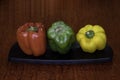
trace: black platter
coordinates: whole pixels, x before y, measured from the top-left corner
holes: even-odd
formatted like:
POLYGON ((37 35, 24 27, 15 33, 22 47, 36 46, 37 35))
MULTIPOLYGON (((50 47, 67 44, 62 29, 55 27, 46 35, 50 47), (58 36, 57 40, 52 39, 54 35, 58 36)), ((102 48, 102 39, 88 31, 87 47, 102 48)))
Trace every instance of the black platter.
POLYGON ((79 64, 94 63, 98 63, 111 62, 113 57, 113 51, 111 47, 107 44, 104 50, 97 51, 91 54, 92 53, 87 53, 83 52, 79 45, 76 43, 75 43, 67 54, 60 54, 56 52, 54 52, 48 47, 50 46, 48 46, 46 51, 44 55, 36 57, 31 55, 32 56, 29 56, 25 54, 24 53, 20 48, 17 42, 11 47, 11 48, 9 52, 8 59, 8 61, 15 62, 33 63, 42 64, 79 64))

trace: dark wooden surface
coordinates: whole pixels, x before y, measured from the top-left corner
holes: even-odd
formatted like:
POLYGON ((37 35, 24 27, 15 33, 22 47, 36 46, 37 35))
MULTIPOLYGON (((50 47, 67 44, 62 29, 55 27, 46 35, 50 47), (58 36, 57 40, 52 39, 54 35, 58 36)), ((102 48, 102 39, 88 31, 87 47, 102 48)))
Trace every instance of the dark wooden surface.
POLYGON ((120 28, 120 1, 118 0, 0 0, 0 80, 119 80, 120 78, 120 34, 119 36, 120 28), (56 21, 58 20, 63 20, 71 26, 75 32, 77 32, 79 28, 87 24, 97 24, 101 25, 105 29, 107 36, 107 41, 111 46, 113 48, 114 54, 113 62, 111 63, 95 64, 85 64, 65 65, 52 65, 34 64, 16 63, 8 62, 7 57, 8 59, 8 54, 11 47, 16 41, 16 31, 19 26, 27 22, 41 22, 45 24, 46 30, 50 26, 52 22, 56 21))

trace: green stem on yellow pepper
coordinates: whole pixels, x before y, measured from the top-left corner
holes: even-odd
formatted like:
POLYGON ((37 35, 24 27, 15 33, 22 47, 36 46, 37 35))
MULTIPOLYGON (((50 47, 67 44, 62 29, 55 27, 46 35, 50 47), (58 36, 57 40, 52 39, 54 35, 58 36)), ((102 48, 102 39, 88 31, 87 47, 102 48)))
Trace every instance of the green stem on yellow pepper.
POLYGON ((93 30, 90 30, 85 33, 86 37, 90 39, 94 37, 95 34, 93 30))

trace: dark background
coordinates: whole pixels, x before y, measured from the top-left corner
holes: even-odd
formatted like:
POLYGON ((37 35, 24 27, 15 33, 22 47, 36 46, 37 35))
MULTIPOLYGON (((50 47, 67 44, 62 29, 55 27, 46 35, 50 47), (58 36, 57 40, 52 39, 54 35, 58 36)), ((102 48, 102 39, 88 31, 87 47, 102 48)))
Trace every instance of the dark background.
POLYGON ((119 48, 120 42, 119 38, 120 39, 119 35, 120 29, 120 1, 118 0, 0 0, 0 80, 119 80, 120 78, 120 46, 119 48), (97 24, 101 25, 105 29, 107 36, 107 41, 109 45, 113 48, 114 54, 113 63, 93 64, 85 64, 65 65, 52 65, 34 64, 16 63, 12 63, 7 61, 9 51, 11 47, 16 41, 16 32, 17 28, 27 22, 41 22, 45 25, 46 29, 55 21, 57 21, 58 20, 62 20, 64 21, 72 27, 75 32, 75 33, 82 27, 87 24, 97 24))

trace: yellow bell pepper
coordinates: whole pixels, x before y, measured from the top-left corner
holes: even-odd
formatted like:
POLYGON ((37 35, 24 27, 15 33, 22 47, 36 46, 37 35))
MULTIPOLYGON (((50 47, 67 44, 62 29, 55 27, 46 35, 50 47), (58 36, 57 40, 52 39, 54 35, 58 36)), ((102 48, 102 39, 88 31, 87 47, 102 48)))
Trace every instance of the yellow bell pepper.
POLYGON ((99 25, 93 25, 95 26, 89 25, 84 26, 86 27, 81 28, 78 32, 76 36, 76 38, 81 47, 84 52, 93 53, 97 50, 101 50, 105 48, 106 44, 106 35, 104 29, 99 25))

